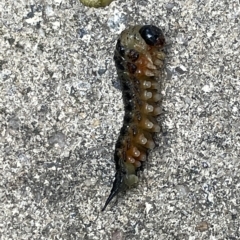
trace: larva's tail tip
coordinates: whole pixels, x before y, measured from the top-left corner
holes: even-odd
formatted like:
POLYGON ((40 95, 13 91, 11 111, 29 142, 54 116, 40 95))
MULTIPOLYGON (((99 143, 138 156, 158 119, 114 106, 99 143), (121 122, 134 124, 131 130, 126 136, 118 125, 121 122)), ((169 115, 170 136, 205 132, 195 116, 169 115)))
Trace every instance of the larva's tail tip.
POLYGON ((116 172, 115 179, 113 183, 113 184, 110 195, 109 196, 107 199, 105 204, 103 208, 102 207, 102 212, 103 212, 111 201, 118 193, 121 189, 123 184, 123 176, 121 172, 116 172))
POLYGON ((115 195, 117 193, 113 192, 115 193, 111 192, 104 206, 101 211, 103 212, 106 208, 115 195))
POLYGON ((106 208, 109 202, 106 202, 101 210, 101 212, 105 211, 106 208))

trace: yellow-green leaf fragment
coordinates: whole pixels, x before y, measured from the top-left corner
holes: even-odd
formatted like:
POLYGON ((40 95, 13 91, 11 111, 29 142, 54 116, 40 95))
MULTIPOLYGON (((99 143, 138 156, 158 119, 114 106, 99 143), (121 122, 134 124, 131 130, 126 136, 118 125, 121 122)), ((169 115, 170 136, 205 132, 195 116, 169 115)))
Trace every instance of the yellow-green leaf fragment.
POLYGON ((85 5, 85 6, 98 8, 99 7, 104 7, 110 4, 113 0, 80 0, 81 3, 85 5))

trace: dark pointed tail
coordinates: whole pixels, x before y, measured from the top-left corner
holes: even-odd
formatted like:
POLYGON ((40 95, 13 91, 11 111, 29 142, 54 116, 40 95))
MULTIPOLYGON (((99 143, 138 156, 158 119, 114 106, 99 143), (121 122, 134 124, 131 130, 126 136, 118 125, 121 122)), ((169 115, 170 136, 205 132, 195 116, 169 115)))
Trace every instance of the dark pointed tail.
POLYGON ((108 198, 107 199, 105 204, 103 208, 102 209, 103 212, 105 210, 107 206, 110 202, 119 192, 122 189, 123 185, 123 176, 122 172, 116 172, 115 177, 115 179, 113 183, 113 188, 112 186, 111 192, 108 198))

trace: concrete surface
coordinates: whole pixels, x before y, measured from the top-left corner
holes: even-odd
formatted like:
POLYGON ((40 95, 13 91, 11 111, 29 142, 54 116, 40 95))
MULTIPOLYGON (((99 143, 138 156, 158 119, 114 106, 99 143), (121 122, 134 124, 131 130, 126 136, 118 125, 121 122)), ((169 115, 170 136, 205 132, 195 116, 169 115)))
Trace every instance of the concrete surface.
POLYGON ((89 9, 76 0, 25 1, 2 0, 0 4, 0 159, 0 239, 89 239, 120 240, 177 239, 181 240, 204 239, 231 240, 240 239, 240 166, 240 37, 240 12, 239 1, 208 0, 204 1, 188 0, 184 1, 142 0, 116 0, 108 7, 101 9, 89 9), (104 212, 100 211, 110 191, 115 168, 112 158, 115 144, 123 119, 123 106, 112 56, 118 35, 126 26, 135 24, 153 24, 162 28, 168 41, 166 67, 166 75, 163 80, 163 113, 160 119, 163 131, 156 139, 158 146, 149 156, 149 162, 138 187, 120 195, 104 212))

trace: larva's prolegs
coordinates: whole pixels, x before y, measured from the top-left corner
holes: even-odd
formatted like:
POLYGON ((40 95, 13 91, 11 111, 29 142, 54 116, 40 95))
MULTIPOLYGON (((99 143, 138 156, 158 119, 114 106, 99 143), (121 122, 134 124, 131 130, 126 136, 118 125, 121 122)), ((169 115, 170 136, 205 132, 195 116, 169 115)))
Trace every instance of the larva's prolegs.
POLYGON ((153 140, 154 133, 159 132, 160 128, 156 120, 156 116, 160 114, 161 110, 159 104, 161 97, 159 91, 160 87, 159 78, 162 71, 163 62, 165 55, 162 51, 165 43, 165 39, 161 30, 153 25, 146 25, 131 27, 123 31, 117 43, 114 55, 114 59, 121 85, 125 112, 124 121, 116 144, 114 158, 116 165, 116 171, 115 178, 111 192, 102 210, 103 211, 109 203, 121 190, 134 185, 138 182, 137 171, 142 168, 143 162, 147 160, 148 151, 154 148, 155 144, 153 140))

